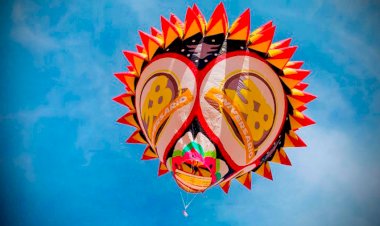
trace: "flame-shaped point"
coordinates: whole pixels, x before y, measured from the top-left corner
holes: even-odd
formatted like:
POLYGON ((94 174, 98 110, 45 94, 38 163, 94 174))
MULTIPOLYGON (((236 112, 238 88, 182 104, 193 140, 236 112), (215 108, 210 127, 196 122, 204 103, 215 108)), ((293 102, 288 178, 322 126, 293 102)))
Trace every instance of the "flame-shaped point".
POLYGON ((251 190, 251 183, 252 185, 251 180, 252 180, 251 177, 251 172, 247 172, 249 173, 246 173, 236 178, 238 182, 245 186, 247 189, 251 190))
POLYGON ((248 41, 248 39, 250 31, 250 11, 251 10, 247 9, 238 17, 232 25, 229 30, 228 40, 235 40, 248 41))
POLYGON ((225 9, 223 3, 220 3, 216 8, 211 17, 206 27, 206 36, 210 36, 219 34, 223 34, 226 35, 227 33, 228 25, 228 21, 225 9))

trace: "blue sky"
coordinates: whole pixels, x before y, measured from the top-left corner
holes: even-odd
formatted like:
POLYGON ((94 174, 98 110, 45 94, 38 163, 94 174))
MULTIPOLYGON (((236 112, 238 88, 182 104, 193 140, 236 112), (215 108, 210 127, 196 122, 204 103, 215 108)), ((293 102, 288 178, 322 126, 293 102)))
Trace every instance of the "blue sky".
POLYGON ((287 149, 293 167, 272 164, 274 182, 253 176, 253 189, 249 191, 235 181, 227 196, 219 189, 213 189, 196 198, 189 210, 190 217, 186 218, 181 214, 182 205, 177 186, 169 175, 157 178, 157 161, 140 161, 143 146, 124 144, 132 130, 115 122, 126 110, 110 100, 124 91, 123 87, 113 76, 114 72, 123 71, 127 63, 122 54, 122 50, 133 49, 138 40, 138 30, 148 31, 151 26, 159 27, 160 15, 168 16, 172 12, 184 19, 187 6, 197 3, 207 19, 219 1, 120 0, 110 1, 48 1, 16 0, 2 3, 0 21, 1 82, 0 133, 1 151, 0 160, 2 213, 0 221, 5 225, 95 225, 258 225, 380 225, 380 201, 379 130, 380 108, 380 34, 378 30, 380 18, 380 4, 375 1, 312 0, 308 1, 281 0, 272 1, 260 0, 252 1, 234 0, 224 1, 231 22, 247 8, 251 9, 252 28, 272 19, 277 27, 275 40, 293 37, 293 44, 300 46, 293 59, 306 61, 304 67, 313 71, 306 81, 310 84, 308 91, 318 96, 305 112, 318 123, 299 132, 309 146, 304 149, 287 149))

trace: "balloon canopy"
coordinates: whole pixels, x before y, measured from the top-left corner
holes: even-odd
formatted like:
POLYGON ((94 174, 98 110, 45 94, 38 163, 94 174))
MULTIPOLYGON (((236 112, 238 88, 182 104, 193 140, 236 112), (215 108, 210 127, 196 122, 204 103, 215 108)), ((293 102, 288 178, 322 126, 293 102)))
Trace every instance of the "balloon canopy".
POLYGON ((214 185, 219 185, 227 193, 233 177, 248 188, 251 189, 251 171, 272 180, 269 161, 286 165, 291 165, 283 147, 302 147, 307 146, 295 132, 300 128, 315 123, 304 114, 305 105, 316 97, 303 91, 308 86, 302 81, 311 71, 300 69, 303 62, 290 60, 297 46, 290 46, 291 38, 272 43, 275 27, 271 21, 250 32, 250 13, 249 8, 229 26, 224 6, 220 2, 208 22, 196 5, 188 9, 184 23, 172 13, 169 19, 161 17, 162 31, 152 27, 150 34, 139 31, 143 45, 137 45, 137 51, 124 51, 125 56, 129 62, 128 71, 114 74, 126 87, 127 92, 113 99, 129 108, 129 112, 117 121, 137 128, 128 140, 129 143, 142 143, 147 145, 142 160, 159 159, 159 176, 170 171, 179 187, 188 192, 195 193, 203 192, 214 185))

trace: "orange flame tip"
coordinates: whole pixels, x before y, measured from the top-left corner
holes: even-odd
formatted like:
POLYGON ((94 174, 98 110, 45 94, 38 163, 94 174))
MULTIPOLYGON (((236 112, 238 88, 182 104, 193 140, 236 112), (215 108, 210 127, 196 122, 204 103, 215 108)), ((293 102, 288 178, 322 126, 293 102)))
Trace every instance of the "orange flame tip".
POLYGON ((296 46, 290 46, 292 47, 287 47, 279 49, 269 49, 268 54, 269 58, 267 60, 269 63, 278 68, 282 70, 289 61, 293 55, 297 48, 296 46))
POLYGON ((247 172, 249 173, 246 173, 236 178, 238 181, 239 182, 243 185, 248 189, 251 190, 251 172, 247 172))
POLYGON ((130 51, 123 51, 124 54, 127 59, 131 64, 133 66, 134 72, 135 70, 137 74, 140 75, 143 64, 147 57, 145 54, 138 53, 130 51))
POLYGON ((253 31, 251 34, 252 35, 259 33, 265 30, 271 28, 269 27, 273 27, 273 23, 274 22, 270 21, 266 23, 253 31))
POLYGON ((310 125, 315 124, 315 121, 314 121, 310 118, 303 114, 299 111, 295 110, 293 110, 293 115, 290 115, 289 117, 290 123, 292 130, 296 130, 302 127, 305 127, 310 125))
POLYGON ((157 29, 158 28, 152 27, 151 26, 151 31, 150 29, 152 36, 153 36, 159 39, 162 38, 162 32, 157 29))
POLYGON ((197 16, 200 22, 202 29, 202 33, 204 33, 206 28, 206 21, 203 15, 200 10, 196 4, 195 5, 194 3, 192 8, 194 12, 197 16))
POLYGON ((305 111, 306 109, 307 111, 307 107, 305 105, 301 105, 303 106, 300 106, 297 108, 296 109, 301 112, 305 111))
POLYGON ((158 156, 154 150, 148 145, 144 151, 142 158, 142 160, 148 160, 157 159, 158 157, 158 156))
POLYGON ((229 30, 228 40, 237 40, 248 41, 248 39, 250 31, 250 11, 251 10, 247 9, 238 17, 232 25, 229 30))
POLYGON ((275 29, 276 27, 274 26, 269 28, 251 36, 249 40, 250 40, 250 44, 248 46, 249 50, 250 49, 264 53, 267 53, 271 45, 274 35, 275 29))
POLYGON ((138 129, 140 129, 139 125, 138 125, 137 121, 134 117, 135 111, 131 111, 129 112, 117 120, 118 123, 120 123, 132 126, 138 129))
POLYGON ((290 44, 292 39, 290 38, 289 38, 273 43, 270 47, 270 49, 277 49, 282 48, 289 47, 290 44))
POLYGON ((166 19, 167 18, 161 17, 161 23, 163 32, 164 48, 167 48, 172 42, 178 38, 181 38, 181 36, 176 27, 176 26, 166 19))
POLYGON ((209 21, 206 27, 206 36, 210 36, 219 34, 223 34, 226 35, 227 33, 228 25, 228 21, 225 9, 223 3, 220 3, 216 8, 213 13, 209 20, 209 21))
POLYGON ((136 130, 127 140, 126 142, 129 143, 136 143, 145 144, 147 143, 143 137, 141 136, 140 131, 140 130, 136 130))
POLYGON ((159 164, 158 176, 161 176, 167 173, 168 172, 169 172, 165 164, 161 162, 159 164))
POLYGON ((316 99, 316 96, 306 92, 298 90, 299 89, 291 89, 291 93, 290 97, 297 99, 297 100, 302 102, 304 103, 308 103, 316 99))
POLYGON ((227 181, 224 181, 219 184, 223 191, 227 194, 229 191, 231 183, 231 180, 227 181))
POLYGON ((146 53, 144 47, 140 45, 136 45, 136 48, 139 53, 144 53, 142 54, 146 53))
POLYGON ((285 165, 291 166, 291 163, 286 153, 283 148, 280 148, 280 149, 276 151, 271 161, 272 162, 280 164, 285 165))
POLYGON ((273 176, 272 175, 270 166, 268 162, 266 162, 262 164, 255 172, 257 174, 266 178, 270 180, 273 180, 273 176))
POLYGON ((183 39, 185 40, 199 33, 202 33, 203 35, 203 30, 200 22, 199 19, 192 9, 190 7, 187 9, 185 23, 184 35, 183 39))
POLYGON ((129 90, 133 93, 135 92, 135 81, 136 75, 126 72, 123 72, 119 73, 115 73, 115 75, 127 88, 129 90))
POLYGON ((303 61, 289 61, 286 65, 287 69, 288 68, 300 69, 304 63, 303 61))
POLYGON ((158 49, 161 48, 162 44, 161 40, 160 40, 155 37, 141 31, 139 31, 140 36, 146 52, 147 54, 148 60, 151 60, 158 49))
POLYGON ((294 88, 295 88, 302 91, 306 89, 308 86, 308 84, 307 83, 303 83, 301 82, 294 86, 294 88))
POLYGON ((306 147, 306 145, 303 141, 294 131, 290 130, 286 135, 285 133, 284 147, 306 147))
POLYGON ((132 101, 132 98, 131 98, 133 94, 123 93, 125 94, 122 94, 112 99, 116 102, 122 105, 126 106, 132 111, 134 111, 135 110, 134 105, 132 101))

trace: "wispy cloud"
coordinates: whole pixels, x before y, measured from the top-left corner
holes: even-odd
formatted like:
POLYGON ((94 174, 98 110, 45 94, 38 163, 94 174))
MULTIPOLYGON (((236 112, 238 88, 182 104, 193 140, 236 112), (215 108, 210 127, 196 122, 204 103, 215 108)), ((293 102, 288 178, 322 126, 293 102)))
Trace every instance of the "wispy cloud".
POLYGON ((219 218, 224 221, 236 225, 277 225, 281 224, 292 225, 339 225, 346 224, 350 225, 354 222, 364 225, 373 225, 377 218, 375 213, 379 206, 377 202, 380 197, 378 190, 380 186, 380 168, 376 162, 369 162, 359 156, 368 148, 375 148, 379 142, 375 142, 371 147, 353 137, 345 132, 321 126, 316 126, 301 134, 308 143, 308 150, 286 149, 293 164, 292 168, 271 164, 275 182, 268 182, 267 180, 256 177, 253 178, 253 191, 249 194, 237 185, 230 192, 232 197, 222 202, 218 208, 220 213, 219 218), (237 194, 242 191, 241 195, 237 194))
POLYGON ((49 30, 45 30, 49 24, 48 18, 40 18, 36 13, 41 7, 33 2, 29 1, 16 1, 13 6, 12 15, 12 20, 14 25, 11 34, 15 41, 19 42, 24 47, 40 54, 55 50, 59 48, 57 41, 49 35, 49 30))
MULTIPOLYGON (((117 82, 112 75, 122 60, 122 54, 116 53, 123 48, 118 48, 110 55, 103 52, 97 45, 96 37, 105 32, 104 21, 95 19, 101 14, 100 10, 89 8, 90 18, 94 19, 95 25, 76 33, 68 33, 61 35, 60 31, 70 31, 72 26, 70 22, 79 18, 81 12, 86 11, 85 7, 91 5, 84 2, 77 4, 83 6, 82 11, 76 11, 76 8, 67 7, 67 11, 53 24, 50 15, 42 16, 44 9, 30 1, 15 1, 13 9, 12 18, 13 22, 12 37, 26 49, 30 51, 35 57, 40 59, 35 67, 45 68, 56 68, 59 74, 55 75, 56 83, 47 94, 45 103, 30 110, 19 112, 15 116, 24 126, 24 142, 27 146, 35 123, 44 118, 65 117, 77 120, 81 122, 77 129, 78 136, 75 147, 84 151, 88 163, 95 150, 104 149, 106 145, 119 144, 113 140, 119 139, 115 130, 115 118, 123 111, 110 99, 118 93, 111 89, 117 82), (108 133, 102 133, 98 131, 111 131, 108 133), (44 60, 48 54, 50 60, 44 60)), ((105 8, 104 3, 98 9, 105 8)), ((122 91, 121 85, 118 90, 122 91)))
POLYGON ((33 159, 31 155, 27 153, 21 153, 21 154, 17 156, 14 160, 14 163, 17 168, 21 169, 24 173, 25 179, 29 181, 30 182, 34 182, 36 178, 35 172, 34 170, 33 159))

